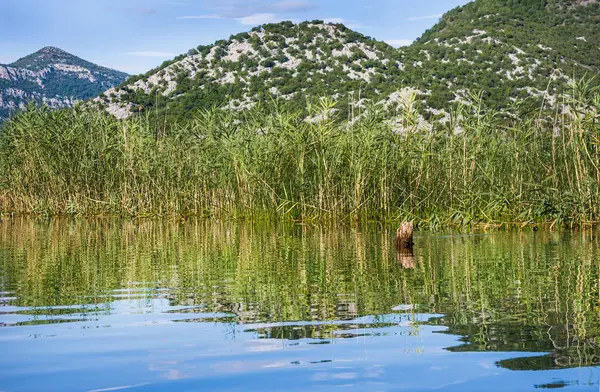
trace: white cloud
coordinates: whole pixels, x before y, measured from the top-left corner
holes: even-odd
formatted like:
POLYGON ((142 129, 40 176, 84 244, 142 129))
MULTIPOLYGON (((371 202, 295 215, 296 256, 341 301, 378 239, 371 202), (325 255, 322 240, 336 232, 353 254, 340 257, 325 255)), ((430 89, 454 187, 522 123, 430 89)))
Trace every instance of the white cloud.
POLYGON ((412 44, 413 40, 407 39, 393 39, 391 40, 385 40, 386 43, 390 45, 395 47, 408 46, 412 44))
POLYGON ((223 17, 219 15, 215 14, 209 14, 205 15, 199 15, 181 16, 176 18, 179 19, 184 19, 188 20, 201 19, 223 19, 223 17))
POLYGON ((410 21, 414 21, 432 19, 438 19, 442 17, 444 15, 442 14, 436 14, 432 15, 422 16, 417 16, 409 17, 408 20, 410 21))
POLYGON ((136 52, 131 52, 125 53, 130 56, 145 57, 175 57, 175 54, 169 52, 149 51, 140 51, 136 52))
POLYGON ((273 23, 279 20, 276 14, 270 13, 259 13, 236 19, 244 25, 256 26, 269 23, 273 23))

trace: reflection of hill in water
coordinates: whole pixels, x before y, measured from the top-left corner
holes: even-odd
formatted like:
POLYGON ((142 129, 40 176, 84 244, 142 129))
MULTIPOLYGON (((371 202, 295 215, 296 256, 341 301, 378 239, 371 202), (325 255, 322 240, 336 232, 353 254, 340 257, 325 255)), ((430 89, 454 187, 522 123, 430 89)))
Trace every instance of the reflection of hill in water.
MULTIPOLYGON (((253 328, 259 337, 289 339, 339 339, 378 332, 387 322, 356 323, 361 316, 390 314, 397 304, 415 304, 402 309, 405 315, 432 313, 446 315, 427 322, 448 327, 447 333, 463 336, 464 344, 447 349, 451 351, 499 351, 549 353, 544 355, 500 361, 498 365, 511 369, 549 369, 599 364, 597 341, 600 337, 599 296, 598 236, 585 231, 566 235, 557 233, 518 233, 466 236, 421 235, 417 237, 414 257, 408 264, 396 255, 393 244, 393 229, 367 228, 361 231, 280 225, 260 226, 199 223, 176 224, 114 221, 39 222, 16 220, 0 222, 0 292, 10 292, 15 298, 1 304, 27 307, 105 304, 118 298, 128 299, 163 298, 172 306, 195 306, 199 322, 272 323, 293 323, 253 328), (201 316, 212 312, 216 314, 209 319, 201 316)), ((102 307, 104 313, 110 313, 112 309, 102 307)))

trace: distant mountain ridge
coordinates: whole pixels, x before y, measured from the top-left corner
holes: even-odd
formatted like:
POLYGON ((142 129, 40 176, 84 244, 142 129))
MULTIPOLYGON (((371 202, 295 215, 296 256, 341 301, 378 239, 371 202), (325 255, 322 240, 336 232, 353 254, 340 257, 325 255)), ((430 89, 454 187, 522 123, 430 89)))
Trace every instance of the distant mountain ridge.
POLYGON ((79 101, 91 98, 108 89, 121 83, 129 76, 125 73, 96 65, 55 47, 46 47, 36 52, 7 65, 0 65, 0 120, 5 119, 31 101, 45 104, 52 108, 70 107, 79 101))
POLYGON ((571 82, 585 76, 590 78, 600 74, 600 0, 477 0, 447 12, 436 25, 409 47, 398 49, 351 30, 340 24, 330 24, 317 21, 295 24, 288 22, 264 25, 207 46, 200 46, 143 75, 134 76, 121 86, 109 90, 99 99, 109 112, 122 119, 143 110, 165 118, 182 119, 198 108, 219 107, 240 110, 271 99, 284 100, 301 111, 308 99, 327 95, 338 101, 338 108, 344 115, 371 102, 378 102, 386 108, 393 108, 415 93, 431 117, 442 118, 449 116, 443 109, 455 103, 469 104, 474 94, 479 94, 486 103, 501 110, 520 105, 522 101, 556 104, 556 94, 571 82))

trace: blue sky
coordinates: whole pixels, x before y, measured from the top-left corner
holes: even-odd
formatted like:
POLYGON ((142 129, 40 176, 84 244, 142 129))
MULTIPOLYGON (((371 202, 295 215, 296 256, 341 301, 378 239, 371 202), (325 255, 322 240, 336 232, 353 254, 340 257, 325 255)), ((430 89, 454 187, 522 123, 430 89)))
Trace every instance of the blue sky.
POLYGON ((406 44, 420 36, 426 29, 434 25, 441 14, 459 5, 466 4, 468 0, 294 0, 0 0, 0 64, 6 64, 46 46, 56 46, 87 60, 132 74, 144 72, 175 56, 201 44, 208 44, 249 29, 258 24, 286 20, 298 21, 318 19, 342 23, 364 34, 395 45, 406 44))

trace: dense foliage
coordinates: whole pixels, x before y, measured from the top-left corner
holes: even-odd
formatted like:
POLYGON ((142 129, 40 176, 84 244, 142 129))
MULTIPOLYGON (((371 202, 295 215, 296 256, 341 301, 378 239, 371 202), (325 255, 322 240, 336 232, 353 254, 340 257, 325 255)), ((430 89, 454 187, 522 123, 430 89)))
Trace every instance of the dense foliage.
POLYGON ((165 124, 151 123, 143 113, 122 121, 96 110, 46 111, 32 108, 4 126, 0 147, 0 209, 5 212, 58 214, 186 215, 240 217, 285 217, 291 219, 384 219, 413 218, 431 225, 460 225, 478 222, 583 222, 600 220, 600 94, 583 83, 559 99, 567 104, 565 111, 549 123, 536 115, 510 121, 480 101, 476 113, 460 105, 450 109, 453 120, 436 129, 423 128, 415 104, 403 107, 392 123, 385 119, 382 111, 373 108, 351 123, 337 121, 331 109, 336 104, 328 100, 309 106, 313 120, 308 122, 299 113, 279 104, 237 112, 222 110, 203 111, 184 126, 169 130, 165 124))
POLYGON ((426 101, 433 107, 443 106, 445 102, 456 99, 456 90, 483 90, 489 104, 497 108, 507 108, 530 97, 555 101, 554 95, 565 87, 563 82, 600 73, 600 2, 593 2, 584 6, 569 6, 564 2, 551 2, 536 0, 506 0, 502 1, 480 0, 455 9, 447 13, 438 24, 428 31, 414 44, 403 51, 406 67, 404 82, 431 91, 426 101))

